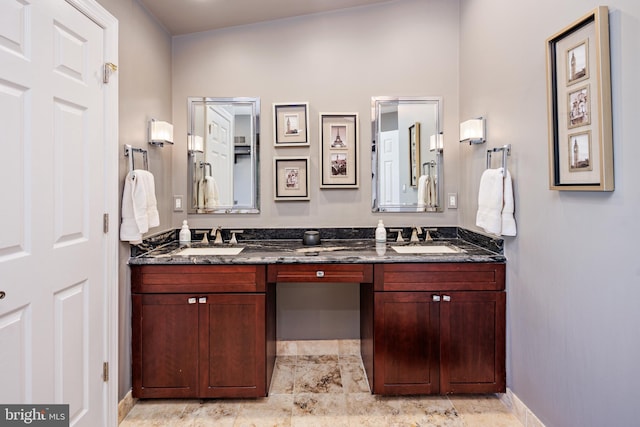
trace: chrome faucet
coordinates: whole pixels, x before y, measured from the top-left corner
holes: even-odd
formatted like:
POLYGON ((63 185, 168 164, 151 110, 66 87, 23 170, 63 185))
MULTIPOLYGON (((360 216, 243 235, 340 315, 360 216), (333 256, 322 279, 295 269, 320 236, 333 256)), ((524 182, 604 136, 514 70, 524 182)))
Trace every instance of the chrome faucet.
POLYGON ((419 242, 420 240, 418 236, 422 234, 422 230, 421 227, 415 226, 413 226, 412 229, 411 237, 410 238, 410 242, 419 242))
POLYGON ((211 231, 211 235, 214 240, 213 243, 216 244, 223 244, 223 241, 221 233, 221 228, 219 227, 213 227, 211 231))

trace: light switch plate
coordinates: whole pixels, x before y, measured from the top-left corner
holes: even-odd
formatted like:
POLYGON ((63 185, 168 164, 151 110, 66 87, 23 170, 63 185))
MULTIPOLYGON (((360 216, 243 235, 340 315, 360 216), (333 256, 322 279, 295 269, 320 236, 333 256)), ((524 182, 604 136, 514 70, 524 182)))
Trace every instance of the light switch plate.
POLYGON ((183 210, 183 196, 181 195, 174 195, 173 198, 173 211, 176 212, 182 212, 183 210))
POLYGON ((447 196, 447 208, 450 209, 457 209, 457 193, 448 193, 447 196))

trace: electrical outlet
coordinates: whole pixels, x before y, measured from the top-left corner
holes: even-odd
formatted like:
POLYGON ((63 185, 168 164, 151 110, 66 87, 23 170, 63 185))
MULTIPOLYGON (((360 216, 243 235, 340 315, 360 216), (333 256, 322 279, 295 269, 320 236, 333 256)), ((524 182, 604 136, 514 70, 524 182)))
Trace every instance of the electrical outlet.
POLYGON ((447 208, 450 209, 457 209, 457 193, 448 193, 447 196, 447 208))
POLYGON ((173 198, 173 208, 174 212, 182 212, 183 210, 183 196, 179 195, 174 195, 173 198))

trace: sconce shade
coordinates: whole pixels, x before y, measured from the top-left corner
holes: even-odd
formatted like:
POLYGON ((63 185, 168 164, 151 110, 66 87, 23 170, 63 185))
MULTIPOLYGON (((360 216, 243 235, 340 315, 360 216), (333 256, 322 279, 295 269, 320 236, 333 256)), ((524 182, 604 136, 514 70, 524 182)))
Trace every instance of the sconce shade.
POLYGON ((441 150, 443 149, 443 135, 444 134, 440 133, 438 134, 434 134, 430 136, 430 142, 429 147, 430 151, 441 150))
POLYGON ((199 153, 203 153, 204 151, 204 141, 202 136, 196 135, 188 135, 188 150, 192 153, 198 152, 199 153))
POLYGON ((475 119, 471 119, 461 123, 460 126, 460 142, 469 142, 469 144, 481 144, 486 141, 485 136, 485 120, 482 118, 475 119))
POLYGON ((150 144, 155 145, 162 147, 166 143, 173 144, 173 124, 163 121, 153 120, 153 119, 149 122, 148 135, 148 139, 150 144))

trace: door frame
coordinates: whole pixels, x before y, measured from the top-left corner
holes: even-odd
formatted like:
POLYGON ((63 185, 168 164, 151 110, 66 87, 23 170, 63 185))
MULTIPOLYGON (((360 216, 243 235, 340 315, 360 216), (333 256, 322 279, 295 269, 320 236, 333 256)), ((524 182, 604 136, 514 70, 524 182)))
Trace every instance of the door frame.
MULTIPOLYGON (((105 273, 104 281, 105 327, 103 360, 109 364, 109 379, 103 383, 103 401, 104 415, 103 426, 117 426, 118 422, 118 305, 118 191, 118 73, 111 73, 108 83, 103 84, 104 118, 103 140, 104 178, 104 213, 108 215, 108 232, 104 235, 105 273)), ((118 64, 118 20, 95 0, 65 0, 70 4, 102 28, 104 36, 104 63, 118 64)))

